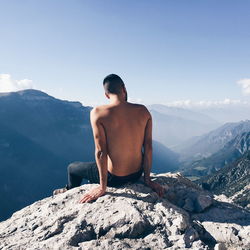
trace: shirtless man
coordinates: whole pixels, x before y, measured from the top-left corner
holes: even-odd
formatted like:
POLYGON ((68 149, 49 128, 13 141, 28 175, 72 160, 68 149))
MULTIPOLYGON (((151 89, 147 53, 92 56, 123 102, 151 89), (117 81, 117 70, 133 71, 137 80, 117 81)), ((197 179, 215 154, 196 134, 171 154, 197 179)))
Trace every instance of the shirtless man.
POLYGON ((110 104, 96 107, 91 110, 90 117, 93 133, 95 145, 95 158, 96 162, 77 162, 71 163, 68 167, 68 184, 66 188, 55 190, 54 194, 62 193, 73 187, 80 186, 82 179, 87 179, 92 183, 100 183, 100 185, 85 193, 79 203, 89 202, 97 199, 101 196, 105 194, 107 186, 117 187, 128 182, 134 182, 140 178, 143 172, 145 184, 154 189, 161 198, 164 193, 164 188, 160 185, 150 179, 150 173, 152 162, 152 116, 144 105, 136 104, 127 102, 127 92, 124 84, 121 78, 115 74, 111 74, 106 77, 103 82, 106 97, 110 100, 110 104))

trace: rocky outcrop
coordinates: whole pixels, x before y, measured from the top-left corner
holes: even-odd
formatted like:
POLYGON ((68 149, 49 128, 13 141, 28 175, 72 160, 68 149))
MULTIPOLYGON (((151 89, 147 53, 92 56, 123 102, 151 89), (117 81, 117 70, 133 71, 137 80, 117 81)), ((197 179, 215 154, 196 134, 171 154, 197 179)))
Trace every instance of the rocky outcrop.
POLYGON ((165 186, 167 190, 163 198, 159 198, 154 192, 140 181, 134 184, 128 184, 121 188, 108 188, 107 193, 96 201, 92 203, 80 204, 78 202, 82 194, 97 184, 89 184, 70 190, 63 194, 41 200, 17 212, 9 219, 0 224, 0 249, 85 249, 183 249, 187 248, 194 249, 243 249, 250 249, 250 212, 230 204, 213 199, 210 193, 204 191, 190 181, 178 174, 163 174, 154 176, 157 182, 165 186))

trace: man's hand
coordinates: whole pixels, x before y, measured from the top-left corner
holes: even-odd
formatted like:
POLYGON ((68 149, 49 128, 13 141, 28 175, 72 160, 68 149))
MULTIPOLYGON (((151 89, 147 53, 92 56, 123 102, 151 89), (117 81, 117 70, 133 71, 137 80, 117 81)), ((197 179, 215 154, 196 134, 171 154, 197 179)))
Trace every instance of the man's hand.
POLYGON ((97 187, 91 190, 85 194, 83 196, 79 202, 79 203, 83 203, 93 201, 97 199, 105 194, 106 190, 102 189, 99 185, 99 187, 97 187))
POLYGON ((145 181, 145 183, 151 188, 161 197, 163 197, 164 194, 166 190, 159 184, 153 181, 149 180, 145 181))

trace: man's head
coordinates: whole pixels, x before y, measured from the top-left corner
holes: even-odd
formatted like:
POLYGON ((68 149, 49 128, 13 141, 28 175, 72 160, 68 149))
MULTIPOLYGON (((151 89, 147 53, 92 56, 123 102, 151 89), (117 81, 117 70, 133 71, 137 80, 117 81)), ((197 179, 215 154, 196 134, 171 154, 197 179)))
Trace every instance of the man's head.
POLYGON ((125 97, 126 102, 127 100, 127 93, 124 82, 123 81, 118 75, 114 74, 109 74, 111 75, 106 76, 103 81, 103 85, 105 90, 105 94, 109 99, 110 97, 110 95, 115 95, 120 96, 124 95, 125 97))

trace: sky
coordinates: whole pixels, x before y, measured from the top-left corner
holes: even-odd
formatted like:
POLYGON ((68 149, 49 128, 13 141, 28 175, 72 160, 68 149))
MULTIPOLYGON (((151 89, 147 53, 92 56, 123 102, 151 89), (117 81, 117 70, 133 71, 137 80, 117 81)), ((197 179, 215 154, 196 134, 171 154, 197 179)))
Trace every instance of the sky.
POLYGON ((110 73, 118 74, 124 80, 130 101, 146 104, 174 104, 197 103, 201 105, 208 103, 227 103, 250 102, 250 1, 246 0, 135 0, 4 0, 0 0, 0 28, 1 32, 0 45, 0 92, 7 92, 30 88, 41 90, 57 98, 82 102, 85 105, 94 106, 108 103, 108 99, 105 98, 102 83, 103 78, 110 73))

